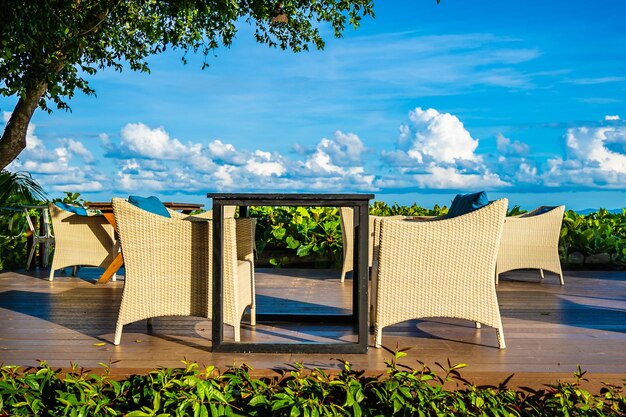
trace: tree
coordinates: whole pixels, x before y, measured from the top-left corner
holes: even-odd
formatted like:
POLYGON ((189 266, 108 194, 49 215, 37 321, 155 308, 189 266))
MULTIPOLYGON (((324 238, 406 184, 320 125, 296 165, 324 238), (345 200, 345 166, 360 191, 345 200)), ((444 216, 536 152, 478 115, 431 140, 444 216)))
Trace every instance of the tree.
POLYGON ((134 71, 149 72, 148 57, 171 48, 181 50, 183 63, 187 53, 202 52, 205 58, 202 68, 208 66, 206 56, 220 46, 230 46, 237 31, 237 24, 245 22, 254 26, 256 40, 269 46, 299 52, 313 46, 322 50, 324 43, 317 25, 327 23, 331 25, 336 37, 340 37, 347 23, 357 28, 362 18, 373 14, 373 0, 35 0, 3 0, 0 10, 0 94, 20 97, 0 139, 0 169, 6 167, 26 147, 26 130, 36 107, 51 112, 53 107, 69 110, 67 102, 77 89, 86 94, 96 94, 85 78, 109 66, 120 72, 125 65, 134 71))

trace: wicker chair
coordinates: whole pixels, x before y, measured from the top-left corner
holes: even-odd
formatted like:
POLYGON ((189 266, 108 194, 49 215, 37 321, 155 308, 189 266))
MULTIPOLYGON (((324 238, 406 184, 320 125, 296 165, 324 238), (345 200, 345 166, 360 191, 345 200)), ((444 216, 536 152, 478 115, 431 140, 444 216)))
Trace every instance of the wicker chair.
POLYGON ((49 211, 51 216, 55 242, 55 247, 49 279, 53 281, 55 271, 62 268, 85 265, 106 268, 112 261, 119 249, 116 243, 113 226, 101 215, 93 214, 83 216, 66 211, 53 204, 49 204, 49 211))
MULTIPOLYGON (((125 262, 126 278, 116 328, 114 344, 120 343, 123 326, 134 321, 163 316, 196 316, 212 319, 212 250, 213 238, 212 221, 194 216, 183 218, 166 218, 138 208, 122 199, 114 198, 112 202, 125 262)), ((255 325, 255 300, 253 242, 254 219, 240 219, 226 218, 224 222, 224 255, 223 262, 224 296, 224 323, 234 326, 234 339, 239 342, 241 318, 247 307, 250 307, 250 322, 255 325)))
POLYGON ((504 350, 505 343, 493 274, 508 202, 503 198, 470 213, 449 219, 434 221, 403 221, 379 219, 375 230, 379 230, 379 253, 373 269, 372 282, 373 321, 375 329, 375 345, 380 348, 382 341, 382 331, 384 327, 410 319, 433 317, 449 317, 474 321, 480 328, 480 323, 496 328, 499 347, 504 350))
POLYGON ((504 272, 524 268, 535 268, 540 270, 541 279, 544 279, 544 270, 553 272, 559 276, 561 285, 564 285, 564 281, 558 251, 558 244, 565 205, 552 207, 542 206, 528 213, 517 216, 507 217, 505 221, 496 267, 496 285, 499 281, 499 275, 504 272))
MULTIPOLYGON (((348 272, 353 271, 354 263, 354 226, 353 217, 354 209, 350 207, 340 207, 340 216, 342 232, 343 252, 343 259, 341 275, 341 282, 345 282, 345 277, 348 272)), ((403 216, 373 216, 369 215, 369 222, 368 265, 372 268, 374 256, 377 250, 375 246, 374 232, 376 219, 393 219, 397 220, 406 218, 403 216)))

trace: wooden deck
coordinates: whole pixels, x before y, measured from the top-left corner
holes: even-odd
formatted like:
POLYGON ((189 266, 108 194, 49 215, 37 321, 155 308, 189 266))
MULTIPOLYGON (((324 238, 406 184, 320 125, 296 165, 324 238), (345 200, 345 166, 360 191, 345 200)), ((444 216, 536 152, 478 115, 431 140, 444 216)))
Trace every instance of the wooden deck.
MULTIPOLYGON (((436 369, 435 363, 465 363, 469 365, 461 374, 477 384, 496 384, 514 373, 510 386, 538 386, 558 379, 570 380, 578 364, 588 372, 591 388, 598 388, 601 381, 620 384, 626 377, 626 272, 565 272, 565 287, 558 286, 558 277, 548 274, 541 283, 537 271, 520 271, 503 274, 498 290, 507 348, 501 351, 497 347, 495 330, 485 327, 476 330, 472 323, 459 320, 438 319, 409 321, 384 330, 382 343, 390 349, 412 347, 401 363, 416 367, 419 360, 436 369)), ((154 320, 152 329, 148 330, 145 321, 126 326, 119 347, 111 344, 124 278, 106 285, 94 285, 101 270, 82 268, 77 277, 59 276, 49 283, 46 271, 0 273, 0 364, 34 366, 44 359, 54 367, 67 368, 73 363, 88 369, 98 369, 100 362, 110 364, 114 374, 144 373, 155 367, 180 367, 183 358, 222 369, 246 362, 256 375, 273 374, 273 369, 284 368, 296 362, 332 370, 339 368, 338 355, 304 354, 215 354, 211 352, 211 321, 195 318, 159 318, 154 320)), ((351 279, 341 284, 338 270, 257 270, 257 303, 260 312, 275 313, 288 311, 338 313, 347 312, 351 304, 351 279)), ((242 329, 242 340, 302 343, 330 340, 355 341, 354 329, 344 324, 261 323, 254 328, 247 325, 242 329)), ((369 373, 384 373, 384 361, 392 356, 386 350, 373 348, 371 334, 368 354, 339 356, 369 373)))

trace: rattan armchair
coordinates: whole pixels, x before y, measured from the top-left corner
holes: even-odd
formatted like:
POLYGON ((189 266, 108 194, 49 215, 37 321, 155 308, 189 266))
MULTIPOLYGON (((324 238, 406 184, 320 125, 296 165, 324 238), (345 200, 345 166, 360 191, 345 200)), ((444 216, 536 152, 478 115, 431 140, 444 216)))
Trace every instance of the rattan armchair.
POLYGON ((49 204, 49 210, 52 222, 55 245, 49 280, 53 282, 55 270, 72 266, 92 266, 106 268, 115 257, 119 249, 116 244, 113 226, 101 215, 90 213, 87 217, 63 210, 55 204, 49 204))
POLYGON ((372 272, 372 302, 374 306, 372 314, 375 331, 375 346, 380 347, 382 343, 382 330, 387 326, 407 320, 432 317, 444 317, 464 319, 496 328, 499 347, 504 350, 505 344, 500 313, 493 276, 508 200, 500 199, 474 211, 454 218, 435 221, 390 220, 378 219, 379 225, 374 229, 379 231, 379 253, 372 272))
POLYGON ((496 284, 498 283, 500 274, 507 271, 525 268, 534 268, 540 270, 541 279, 544 279, 544 270, 553 272, 559 276, 561 285, 565 285, 558 251, 558 245, 565 206, 561 205, 553 207, 543 206, 525 214, 506 218, 496 265, 496 284))
MULTIPOLYGON (((114 198, 112 202, 124 259, 126 272, 124 288, 115 333, 114 344, 120 344, 123 326, 139 320, 163 316, 192 316, 212 318, 213 228, 212 221, 195 216, 187 216, 183 218, 168 218, 150 213, 136 207, 122 199, 114 198)), ((250 323, 255 324, 255 295, 253 250, 254 238, 254 219, 242 219, 224 218, 223 269, 224 291, 224 323, 234 327, 234 340, 239 342, 241 319, 246 309, 250 306, 250 323)))

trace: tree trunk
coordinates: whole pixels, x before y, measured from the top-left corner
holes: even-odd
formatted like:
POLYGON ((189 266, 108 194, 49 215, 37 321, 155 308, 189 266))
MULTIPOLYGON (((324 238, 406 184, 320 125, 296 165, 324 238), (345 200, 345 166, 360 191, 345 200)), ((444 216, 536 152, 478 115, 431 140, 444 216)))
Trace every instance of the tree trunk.
POLYGON ((27 89, 25 97, 20 98, 8 122, 0 139, 0 170, 5 168, 26 148, 26 139, 27 129, 32 116, 38 105, 40 99, 47 90, 47 83, 43 82, 27 89))

